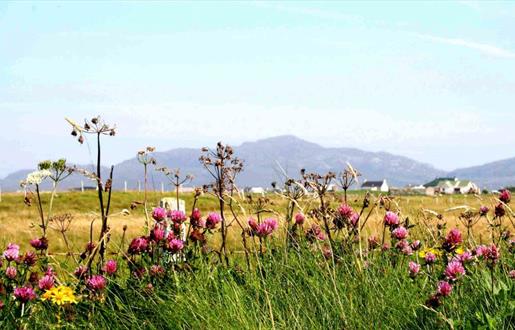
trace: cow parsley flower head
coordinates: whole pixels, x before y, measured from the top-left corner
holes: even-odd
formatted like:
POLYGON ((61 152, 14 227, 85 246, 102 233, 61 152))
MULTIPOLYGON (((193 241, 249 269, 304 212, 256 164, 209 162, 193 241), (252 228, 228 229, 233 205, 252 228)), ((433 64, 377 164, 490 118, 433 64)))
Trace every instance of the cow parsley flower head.
POLYGON ((45 169, 41 170, 40 170, 32 172, 28 174, 26 179, 21 182, 22 187, 23 186, 30 185, 37 185, 41 184, 44 179, 52 175, 52 174, 49 170, 45 169))

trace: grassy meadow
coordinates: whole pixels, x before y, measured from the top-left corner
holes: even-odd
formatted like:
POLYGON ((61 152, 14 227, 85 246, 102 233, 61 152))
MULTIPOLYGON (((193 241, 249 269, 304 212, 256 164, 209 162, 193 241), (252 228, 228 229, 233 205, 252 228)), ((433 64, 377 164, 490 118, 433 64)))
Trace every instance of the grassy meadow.
MULTIPOLYGON (((493 204, 496 195, 443 195, 439 196, 411 195, 409 196, 392 196, 404 216, 409 217, 414 223, 420 223, 418 230, 425 230, 426 226, 434 225, 435 219, 433 212, 443 215, 445 222, 452 226, 464 227, 459 220, 460 215, 466 207, 477 211, 481 205, 493 204)), ((100 224, 98 210, 97 191, 86 191, 82 192, 61 192, 56 195, 53 206, 54 214, 70 213, 73 217, 69 232, 71 244, 80 251, 88 241, 91 222, 94 221, 94 232, 98 234, 100 224)), ((2 233, 0 242, 3 246, 12 241, 19 241, 27 247, 29 240, 39 235, 39 217, 36 205, 28 206, 24 204, 23 193, 4 193, 0 205, 0 229, 2 233)), ((123 232, 123 227, 127 225, 127 237, 132 237, 144 234, 145 216, 143 205, 139 205, 132 211, 130 207, 133 202, 142 202, 144 198, 144 192, 126 192, 114 191, 112 200, 110 224, 113 244, 118 246, 123 232), (121 213, 125 210, 130 212, 126 215, 121 213)), ((372 213, 363 233, 363 238, 373 234, 380 235, 384 211, 378 208, 372 213)), ((269 193, 266 197, 270 199, 269 211, 267 215, 280 217, 286 207, 286 200, 277 194, 269 193)), ((217 210, 218 206, 216 197, 205 193, 199 198, 198 206, 203 214, 217 210)), ((59 232, 51 229, 48 235, 51 239, 50 252, 60 253, 65 251, 64 242, 59 232)), ((175 192, 148 192, 148 201, 149 209, 158 206, 161 198, 170 197, 175 197, 175 192)), ((363 190, 349 193, 348 198, 349 204, 356 208, 360 208, 364 194, 363 190)), ((477 238, 488 237, 487 223, 483 221, 474 226, 477 238)), ((230 243, 235 250, 242 250, 238 234, 229 228, 230 236, 230 243)), ((191 210, 191 206, 193 202, 193 193, 180 194, 180 199, 185 200, 187 213, 191 210)), ((332 193, 330 197, 332 207, 337 208, 343 197, 343 193, 332 193)), ((51 193, 42 193, 43 207, 47 209, 51 193)), ((247 210, 246 216, 254 216, 251 208, 247 210)), ((245 198, 241 198, 242 205, 248 208, 245 198)), ((303 206, 309 207, 312 201, 303 206)), ((254 199, 260 197, 255 194, 254 199)), ((373 198, 378 198, 377 193, 373 198)))
MULTIPOLYGON (((424 259, 417 251, 406 256, 394 248, 395 238, 388 233, 385 242, 391 242, 392 249, 384 250, 367 246, 367 237, 374 235, 380 238, 384 229, 385 210, 377 195, 370 196, 369 217, 359 236, 333 255, 327 253, 327 240, 311 242, 300 238, 295 248, 287 248, 284 242, 286 230, 284 218, 288 202, 279 195, 269 195, 266 210, 260 216, 277 218, 279 226, 272 236, 250 238, 248 264, 245 260, 240 229, 233 224, 228 229, 228 246, 230 261, 226 264, 213 255, 203 255, 197 245, 185 247, 191 253, 187 259, 161 264, 167 267, 162 275, 154 275, 155 254, 127 254, 127 247, 133 238, 144 234, 145 217, 143 205, 131 210, 130 204, 143 201, 143 192, 113 192, 109 225, 111 234, 107 257, 117 262, 119 267, 115 275, 107 276, 104 270, 99 272, 107 278, 107 286, 96 292, 87 278, 75 278, 72 273, 78 264, 69 256, 65 256, 65 242, 59 232, 51 228, 48 233, 49 248, 39 271, 50 265, 57 271, 56 280, 61 284, 73 288, 78 302, 59 305, 40 300, 44 293, 34 300, 25 304, 16 299, 2 303, 0 327, 9 329, 299 329, 514 329, 515 287, 510 271, 514 268, 513 245, 507 241, 500 241, 501 258, 492 265, 479 257, 466 265, 466 275, 449 281, 453 286, 452 294, 445 296, 435 292, 438 283, 445 280, 446 263, 457 253, 451 250, 442 254, 434 264, 424 263, 424 259), (421 267, 416 276, 410 273, 411 263, 418 263, 421 267), (147 275, 135 275, 139 269, 145 269, 147 275), (436 297, 438 303, 432 305, 430 297, 436 297), (122 240, 124 225, 127 229, 122 240)), ((423 247, 438 246, 445 237, 436 237, 440 225, 445 224, 445 231, 457 226, 463 235, 463 248, 474 250, 475 245, 490 243, 491 228, 483 217, 473 227, 473 245, 460 217, 467 208, 476 214, 482 205, 494 205, 499 201, 495 195, 454 195, 450 196, 392 196, 388 207, 400 214, 401 219, 409 218, 410 237, 421 239, 423 247)), ((98 235, 100 228, 96 191, 83 192, 59 192, 54 200, 53 215, 68 213, 74 216, 67 234, 72 250, 80 252, 89 240, 90 223, 94 220, 94 234, 98 235)), ((30 250, 29 240, 40 235, 38 212, 34 204, 25 206, 22 194, 3 194, 0 206, 1 245, 17 242, 23 251, 30 250)), ((215 196, 204 194, 196 202, 204 217, 210 212, 219 212, 215 196)), ((256 207, 243 197, 239 199, 238 217, 255 216, 256 207)), ((317 199, 306 195, 300 202, 295 213, 319 208, 317 199)), ((355 210, 361 209, 364 192, 350 192, 347 203, 355 210)), ((150 192, 148 196, 149 206, 156 206, 162 197, 174 197, 173 193, 150 192)), ((344 196, 339 193, 331 193, 326 196, 331 208, 337 209, 344 196)), ((217 229, 210 232, 207 245, 217 250, 221 240, 217 229)), ((179 196, 185 200, 188 215, 193 201, 193 193, 179 196)), ((2 287, 11 283, 6 269, 0 273, 4 276, 2 287)), ((48 209, 49 194, 43 193, 43 209, 48 209)), ((335 242, 345 242, 345 235, 333 236, 335 242)), ((307 215, 305 230, 315 219, 307 215)), ((505 218, 505 224, 513 230, 510 216, 505 218)), ((23 273, 26 282, 29 273, 23 273)))

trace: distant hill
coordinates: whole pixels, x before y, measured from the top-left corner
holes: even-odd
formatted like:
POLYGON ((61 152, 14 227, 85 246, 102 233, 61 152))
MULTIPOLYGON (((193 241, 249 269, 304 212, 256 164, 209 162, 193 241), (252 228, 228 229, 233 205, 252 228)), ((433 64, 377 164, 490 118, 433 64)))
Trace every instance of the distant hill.
MULTIPOLYGON (((26 169, 14 172, 10 174, 2 180, 0 180, 0 184, 3 191, 16 191, 20 189, 20 181, 24 180, 30 172, 34 171, 34 169, 26 169)), ((85 187, 96 187, 96 182, 92 180, 88 179, 81 175, 73 173, 59 186, 64 189, 79 188, 81 187, 81 181, 83 182, 85 187)), ((42 183, 41 190, 51 190, 51 185, 47 180, 42 183)), ((80 167, 89 171, 94 171, 94 167, 91 165, 77 165, 80 167)), ((102 169, 102 176, 108 176, 108 170, 105 166, 102 169)))
POLYGON ((474 181, 480 188, 497 189, 508 186, 515 186, 515 158, 502 160, 488 163, 483 165, 458 169, 449 173, 449 176, 454 176, 460 178, 465 178, 474 181))
MULTIPOLYGON (((244 160, 244 170, 238 178, 238 185, 243 186, 256 186, 269 187, 272 181, 280 181, 284 179, 282 171, 293 177, 298 177, 300 169, 304 168, 308 171, 314 171, 322 173, 329 171, 339 172, 345 168, 347 161, 362 173, 362 179, 375 180, 387 179, 391 186, 401 186, 424 183, 438 176, 447 174, 431 166, 405 157, 383 152, 369 152, 352 148, 325 148, 317 144, 306 141, 293 136, 279 136, 252 142, 247 142, 234 148, 237 156, 244 160)), ((212 181, 207 171, 203 169, 198 159, 200 155, 200 149, 186 148, 180 148, 167 151, 154 153, 159 166, 165 166, 171 168, 180 168, 182 173, 195 175, 195 178, 191 185, 199 186, 212 181)), ((143 173, 142 166, 135 157, 115 165, 114 176, 114 189, 123 189, 124 181, 128 182, 128 189, 137 189, 138 181, 142 181, 143 173)), ((19 182, 31 171, 23 170, 10 174, 0 182, 4 191, 10 191, 19 189, 19 182)), ((66 189, 80 187, 80 180, 84 181, 86 185, 93 185, 94 183, 77 175, 74 175, 63 183, 62 188, 66 189)), ((161 182, 168 183, 161 172, 150 171, 149 186, 153 189, 160 189, 161 182)))

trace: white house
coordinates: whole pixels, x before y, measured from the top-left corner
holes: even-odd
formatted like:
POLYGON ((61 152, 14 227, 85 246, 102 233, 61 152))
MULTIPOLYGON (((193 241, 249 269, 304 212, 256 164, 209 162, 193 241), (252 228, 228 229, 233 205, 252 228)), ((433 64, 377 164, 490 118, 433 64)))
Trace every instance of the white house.
POLYGON ((366 190, 374 191, 389 192, 390 188, 388 185, 386 180, 385 179, 381 181, 369 181, 365 180, 361 186, 361 189, 366 190))
POLYGON ((262 187, 247 187, 243 189, 245 193, 256 194, 264 195, 265 193, 265 189, 262 187))
POLYGON ((467 194, 471 193, 478 194, 480 193, 480 188, 476 184, 469 180, 460 180, 457 178, 438 178, 428 183, 424 184, 424 187, 426 187, 426 195, 443 194, 467 194))

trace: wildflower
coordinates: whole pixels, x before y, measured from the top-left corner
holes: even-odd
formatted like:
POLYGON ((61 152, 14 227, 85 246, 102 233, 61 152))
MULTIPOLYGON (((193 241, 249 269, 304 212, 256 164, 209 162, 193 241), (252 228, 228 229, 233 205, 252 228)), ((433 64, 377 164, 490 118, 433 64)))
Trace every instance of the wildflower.
POLYGON ((110 276, 115 274, 117 270, 117 262, 114 260, 107 260, 103 268, 103 270, 106 274, 110 276))
POLYGON ((75 296, 72 288, 63 285, 48 289, 41 297, 42 301, 50 300, 52 303, 60 306, 66 304, 77 303, 77 300, 75 296))
POLYGON ((493 266, 497 263, 500 257, 500 252, 496 245, 492 243, 488 248, 486 253, 485 256, 490 265, 493 266))
POLYGON ((156 207, 155 209, 154 207, 152 214, 152 218, 157 222, 159 222, 165 219, 167 215, 167 213, 165 209, 164 208, 156 207))
POLYGON ((172 253, 176 253, 182 250, 184 246, 183 240, 175 239, 176 238, 172 239, 168 242, 168 248, 172 253))
POLYGON ((411 245, 412 250, 416 251, 416 250, 420 249, 421 245, 421 244, 420 240, 416 240, 412 242, 411 245))
POLYGON ((23 303, 26 303, 36 298, 36 295, 34 291, 31 287, 19 287, 14 289, 14 296, 15 298, 23 303))
POLYGON ((45 275, 51 276, 55 277, 56 273, 55 272, 51 266, 48 266, 46 272, 45 270, 45 275))
POLYGON ((147 294, 151 294, 154 290, 154 287, 152 283, 148 283, 145 287, 145 291, 147 294))
POLYGON ((17 274, 17 269, 13 266, 9 266, 8 268, 7 266, 5 273, 7 278, 14 280, 16 278, 17 274))
POLYGON ((402 253, 406 255, 412 255, 413 253, 413 251, 410 245, 407 241, 403 239, 396 243, 395 247, 402 253))
POLYGON ((505 189, 501 191, 499 196, 499 200, 506 204, 508 204, 510 202, 511 198, 511 194, 509 190, 505 189))
POLYGON ((515 279, 515 269, 514 269, 509 272, 509 276, 511 279, 515 279))
POLYGON ((265 219, 262 223, 258 224, 258 225, 255 231, 255 234, 260 237, 266 237, 270 235, 277 229, 278 225, 276 220, 272 218, 267 218, 269 219, 265 219))
POLYGON ((429 252, 425 254, 424 259, 426 263, 427 264, 431 264, 435 262, 436 260, 436 255, 430 252, 429 252))
POLYGON ((3 301, 1 299, 0 302, 0 311, 2 311, 3 310, 5 305, 3 301))
POLYGON ((173 222, 176 224, 182 224, 187 218, 184 212, 179 210, 173 210, 168 212, 168 216, 171 220, 173 222))
POLYGON ((9 243, 7 248, 3 253, 4 258, 8 261, 12 261, 18 259, 19 255, 19 251, 20 247, 17 245, 13 243, 9 243))
POLYGON ((201 219, 201 213, 199 209, 197 208, 195 208, 190 216, 190 222, 193 227, 199 226, 199 222, 201 219))
POLYGON ((201 218, 201 219, 198 220, 197 227, 204 228, 206 227, 206 220, 201 218))
POLYGON ((462 263, 467 263, 473 260, 474 258, 474 257, 471 252, 467 250, 465 251, 464 252, 461 248, 461 251, 456 250, 457 255, 457 259, 462 263))
POLYGON ((43 290, 44 291, 51 289, 54 286, 55 282, 54 278, 53 276, 45 275, 44 277, 39 280, 38 285, 39 289, 43 290))
POLYGON ((322 241, 326 239, 326 236, 318 225, 314 224, 306 231, 306 239, 312 243, 318 240, 322 241))
POLYGON ((390 249, 391 248, 389 244, 388 243, 384 243, 381 248, 382 251, 386 251, 390 249))
POLYGON ((368 239, 368 241, 369 249, 372 250, 379 246, 379 241, 377 237, 375 236, 370 236, 368 239))
POLYGON ((145 236, 141 236, 133 239, 129 246, 128 253, 131 254, 139 254, 148 250, 148 241, 145 236))
POLYGON ((305 218, 304 214, 301 213, 297 213, 295 216, 295 223, 300 226, 304 224, 305 220, 305 218))
POLYGON ((405 227, 401 226, 399 227, 398 227, 392 231, 392 234, 396 239, 401 240, 407 238, 408 234, 408 230, 405 227))
POLYGON ((360 216, 357 212, 353 212, 353 214, 351 216, 349 220, 350 224, 354 227, 356 227, 359 221, 360 217, 360 216))
POLYGON ((420 258, 425 258, 427 254, 431 253, 432 255, 436 256, 436 257, 441 255, 441 252, 438 250, 434 248, 431 248, 427 247, 425 248, 418 253, 420 254, 418 254, 420 258))
POLYGON ((462 238, 461 233, 457 228, 454 228, 450 230, 450 231, 447 235, 445 241, 448 245, 455 246, 461 243, 462 242, 462 238))
POLYGON ((338 212, 341 217, 346 220, 350 219, 350 218, 354 212, 354 210, 349 205, 345 204, 341 204, 338 209, 338 212))
POLYGON ((85 250, 90 253, 95 249, 96 245, 96 244, 92 242, 88 242, 86 245, 85 250))
POLYGON ((219 214, 212 212, 210 214, 209 212, 207 219, 206 217, 205 227, 208 229, 215 229, 217 225, 217 224, 221 222, 221 217, 219 214))
POLYGON ((398 225, 399 223, 399 218, 397 214, 393 212, 389 211, 387 212, 386 213, 384 219, 384 223, 386 226, 393 227, 398 225))
POLYGON ((465 274, 465 270, 461 262, 456 260, 453 260, 448 263, 444 273, 447 278, 453 280, 455 280, 460 276, 465 274))
POLYGON ((248 224, 250 228, 253 232, 257 231, 258 224, 256 220, 254 218, 250 217, 248 220, 248 224))
POLYGON ((49 170, 45 169, 46 170, 41 170, 32 172, 27 175, 26 179, 21 182, 22 187, 23 186, 30 185, 37 185, 41 184, 43 180, 47 177, 52 175, 52 174, 49 170))
POLYGON ((411 261, 409 263, 409 272, 411 277, 416 277, 420 271, 421 266, 418 263, 411 261))
POLYGON ((80 265, 80 266, 76 268, 74 272, 74 276, 75 276, 80 279, 83 278, 88 271, 88 267, 84 266, 85 265, 80 265))
POLYGON ((495 216, 499 218, 504 216, 506 212, 502 203, 500 203, 496 205, 494 211, 495 216))
POLYGON ((190 234, 190 238, 192 242, 205 242, 205 238, 204 234, 199 231, 198 229, 194 229, 190 234))
POLYGON ((482 216, 486 216, 488 214, 489 210, 490 209, 486 206, 481 206, 479 210, 479 214, 482 216))
POLYGON ((48 247, 48 240, 44 237, 40 238, 37 238, 30 240, 30 245, 35 249, 40 251, 42 250, 46 250, 48 247))
POLYGON ((37 260, 37 257, 35 253, 31 251, 27 251, 23 257, 23 263, 29 267, 30 267, 36 264, 37 260))
POLYGON ((437 294, 444 297, 449 296, 452 291, 452 285, 446 281, 441 281, 438 283, 437 290, 437 294))
POLYGON ((480 245, 478 246, 477 246, 474 252, 477 257, 482 257, 487 255, 488 253, 489 248, 485 245, 480 245))
POLYGON ((150 268, 150 272, 149 272, 151 277, 160 277, 164 276, 165 272, 165 268, 160 265, 152 265, 150 268))
POLYGON ((150 239, 156 242, 158 242, 164 239, 165 235, 165 232, 161 226, 157 225, 156 225, 150 234, 150 239))
POLYGON ((97 292, 99 292, 105 289, 106 285, 106 280, 104 276, 100 275, 93 275, 87 280, 86 285, 90 290, 97 292))

